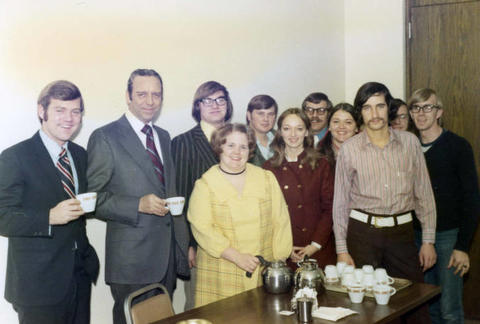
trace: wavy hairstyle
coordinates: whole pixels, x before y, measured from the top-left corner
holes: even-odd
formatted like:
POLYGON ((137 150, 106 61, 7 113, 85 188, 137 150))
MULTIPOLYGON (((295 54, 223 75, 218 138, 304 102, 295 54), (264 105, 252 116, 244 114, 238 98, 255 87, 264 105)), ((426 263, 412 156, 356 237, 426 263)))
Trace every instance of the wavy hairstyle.
POLYGON ((256 140, 255 135, 252 129, 243 124, 237 123, 227 123, 214 131, 212 135, 210 143, 213 150, 217 157, 220 158, 220 156, 223 152, 222 146, 226 143, 226 137, 235 132, 238 132, 246 135, 248 143, 249 152, 248 161, 254 156, 256 145, 256 140))
POLYGON ((274 154, 270 161, 273 167, 279 167, 282 163, 285 158, 285 147, 286 145, 281 135, 281 130, 282 124, 285 118, 290 115, 295 115, 299 117, 303 122, 307 130, 308 134, 303 141, 303 147, 306 154, 301 162, 307 164, 311 166, 312 170, 317 167, 320 156, 319 152, 314 149, 314 139, 311 130, 311 125, 310 120, 306 114, 299 108, 289 108, 282 113, 279 117, 277 123, 278 129, 272 142, 270 146, 274 152, 274 154))
MULTIPOLYGON (((317 149, 322 157, 325 157, 331 166, 334 167, 336 162, 335 154, 333 148, 333 138, 330 130, 325 136, 323 140, 317 144, 317 149)), ((360 129, 359 118, 357 110, 349 103, 339 103, 333 107, 328 118, 327 126, 329 128, 332 117, 337 111, 341 110, 346 112, 350 114, 355 122, 358 130, 360 129)))

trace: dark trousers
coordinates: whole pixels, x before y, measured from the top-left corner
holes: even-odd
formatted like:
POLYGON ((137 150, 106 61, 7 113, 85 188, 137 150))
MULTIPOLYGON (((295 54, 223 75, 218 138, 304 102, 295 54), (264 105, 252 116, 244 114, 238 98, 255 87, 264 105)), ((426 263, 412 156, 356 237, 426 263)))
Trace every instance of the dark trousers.
MULTIPOLYGON (((416 282, 424 282, 422 270, 419 261, 418 250, 415 244, 413 226, 411 222, 393 227, 377 228, 354 219, 350 218, 348 227, 347 238, 347 244, 348 250, 354 261, 356 266, 361 268, 364 264, 369 264, 376 268, 378 267, 385 268, 390 276, 395 277, 408 279, 416 282)), ((426 305, 418 308, 407 314, 403 317, 403 322, 408 323, 430 323, 430 318, 428 312, 428 308, 426 305)))
POLYGON ((91 280, 84 270, 79 257, 76 254, 74 275, 72 279, 67 293, 65 297, 59 304, 44 306, 25 306, 16 304, 12 305, 18 314, 19 320, 19 324, 86 324, 90 323, 90 309, 91 287, 91 280))
MULTIPOLYGON (((113 324, 126 324, 124 309, 124 302, 129 294, 152 283, 136 284, 125 284, 109 283, 111 292, 114 299, 113 316, 113 324)), ((169 258, 167 272, 164 278, 159 282, 165 286, 171 298, 173 298, 173 293, 176 286, 176 278, 175 259, 173 250, 172 248, 169 258)), ((159 293, 159 291, 155 290, 142 295, 134 299, 132 305, 141 301, 149 298, 159 293)))

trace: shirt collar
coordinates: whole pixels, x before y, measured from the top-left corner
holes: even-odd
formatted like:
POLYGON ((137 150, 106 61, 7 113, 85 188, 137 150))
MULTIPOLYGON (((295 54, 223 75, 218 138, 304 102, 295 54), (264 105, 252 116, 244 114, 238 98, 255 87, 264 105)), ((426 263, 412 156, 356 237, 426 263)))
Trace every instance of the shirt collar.
POLYGON ((41 129, 40 128, 39 133, 41 139, 52 159, 52 160, 57 161, 62 150, 64 147, 68 152, 68 142, 67 140, 63 146, 61 146, 52 139, 41 129))
POLYGON ((215 127, 207 123, 202 120, 200 122, 200 126, 203 132, 207 138, 210 143, 211 137, 213 133, 216 129, 215 127))
MULTIPOLYGON (((399 136, 396 131, 389 127, 389 141, 386 146, 391 145, 395 145, 393 144, 397 143, 401 145, 401 141, 399 140, 399 136)), ((361 143, 362 147, 366 148, 369 145, 373 145, 371 142, 366 130, 362 130, 360 134, 358 134, 361 138, 361 143)))
MULTIPOLYGON (((268 143, 267 146, 268 148, 269 146, 272 142, 275 136, 272 131, 270 131, 266 133, 268 143)), ((258 139, 256 141, 257 145, 262 146, 263 146, 258 139)))
MULTIPOLYGON (((140 120, 129 110, 127 110, 125 114, 126 117, 130 124, 137 132, 142 130, 145 124, 145 123, 140 120)), ((153 129, 153 124, 151 120, 150 122, 146 123, 153 129)))

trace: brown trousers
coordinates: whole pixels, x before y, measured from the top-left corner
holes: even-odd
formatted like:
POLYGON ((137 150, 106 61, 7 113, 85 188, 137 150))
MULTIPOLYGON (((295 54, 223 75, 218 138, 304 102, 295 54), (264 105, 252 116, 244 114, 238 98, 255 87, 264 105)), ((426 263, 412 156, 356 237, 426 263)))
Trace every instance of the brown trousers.
MULTIPOLYGON (((395 277, 408 279, 416 282, 424 282, 423 277, 423 273, 419 261, 418 250, 415 244, 413 226, 411 222, 393 227, 377 228, 354 219, 350 218, 348 227, 347 238, 347 245, 349 253, 355 262, 356 267, 361 268, 364 264, 369 264, 376 268, 380 267, 385 268, 390 276, 395 277)), ((403 323, 419 323, 423 324, 431 322, 429 317, 427 304, 411 311, 401 318, 403 323)))

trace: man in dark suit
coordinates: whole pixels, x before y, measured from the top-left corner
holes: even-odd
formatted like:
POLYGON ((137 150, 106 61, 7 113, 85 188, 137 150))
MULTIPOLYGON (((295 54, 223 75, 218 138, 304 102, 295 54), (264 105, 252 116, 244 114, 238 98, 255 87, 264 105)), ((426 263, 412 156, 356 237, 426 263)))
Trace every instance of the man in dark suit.
POLYGON ((140 69, 132 72, 128 81, 126 96, 128 111, 119 119, 94 131, 89 139, 88 148, 89 159, 87 175, 89 182, 89 190, 98 192, 96 217, 107 222, 105 274, 106 283, 110 285, 111 291, 115 302, 113 310, 113 323, 118 324, 125 323, 123 304, 128 294, 151 283, 163 283, 172 297, 175 287, 177 275, 189 276, 187 257, 188 231, 184 216, 172 216, 167 208, 165 198, 176 196, 175 181, 175 170, 170 150, 170 138, 168 132, 152 124, 152 120, 160 112, 163 96, 163 85, 160 75, 154 70, 140 69))
POLYGON ((12 303, 21 324, 41 324, 90 323, 90 307, 91 283, 97 280, 99 264, 97 255, 89 243, 86 235, 84 214, 79 201, 75 199, 75 194, 85 192, 87 187, 86 178, 87 157, 84 149, 70 141, 81 125, 84 104, 79 89, 73 84, 67 81, 55 81, 46 86, 40 94, 38 101, 38 115, 42 128, 31 138, 6 149, 0 157, 0 234, 9 238, 5 299, 12 303))
MULTIPOLYGON (((233 107, 227 89, 221 84, 215 81, 209 81, 200 85, 194 96, 192 108, 192 115, 198 124, 193 128, 187 132, 175 137, 172 142, 172 150, 177 172, 176 179, 178 194, 185 197, 184 215, 186 215, 189 199, 196 180, 202 176, 210 167, 218 163, 218 160, 209 143, 212 133, 231 118, 233 111, 233 107)), ((189 280, 185 281, 185 293, 186 297, 185 310, 193 309, 194 303, 194 290, 196 282, 196 271, 195 267, 196 251, 196 242, 190 230, 190 240, 188 253, 189 265, 191 269, 191 275, 189 280)))

